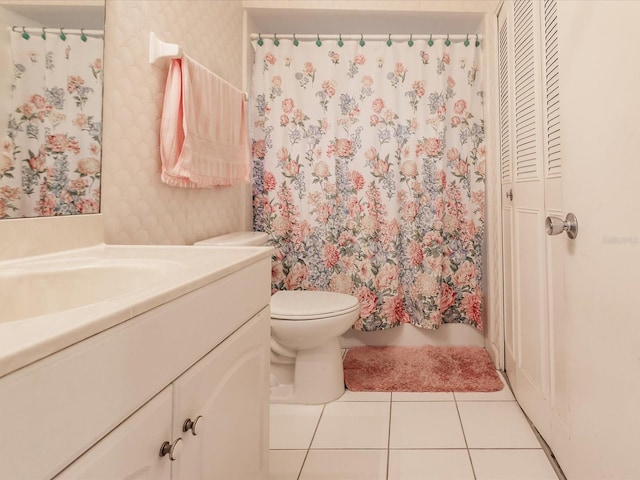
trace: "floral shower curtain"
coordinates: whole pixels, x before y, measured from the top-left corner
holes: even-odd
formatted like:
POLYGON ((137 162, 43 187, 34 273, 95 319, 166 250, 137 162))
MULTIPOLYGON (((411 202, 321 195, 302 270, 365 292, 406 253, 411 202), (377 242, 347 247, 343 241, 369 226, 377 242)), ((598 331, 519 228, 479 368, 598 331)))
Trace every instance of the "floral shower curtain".
POLYGON ((276 252, 272 276, 272 289, 320 289, 352 294, 359 298, 362 312, 354 328, 369 331, 389 328, 405 323, 434 329, 443 323, 460 322, 482 329, 481 296, 485 164, 481 48, 473 42, 440 40, 403 42, 370 41, 330 41, 310 42, 264 39, 253 44, 256 52, 252 91, 252 151, 254 166, 254 228, 268 233, 276 252))
POLYGON ((0 161, 0 218, 23 217, 95 213, 99 212, 100 186, 103 39, 83 35, 49 33, 27 35, 22 32, 11 32, 11 48, 13 67, 12 106, 0 161))

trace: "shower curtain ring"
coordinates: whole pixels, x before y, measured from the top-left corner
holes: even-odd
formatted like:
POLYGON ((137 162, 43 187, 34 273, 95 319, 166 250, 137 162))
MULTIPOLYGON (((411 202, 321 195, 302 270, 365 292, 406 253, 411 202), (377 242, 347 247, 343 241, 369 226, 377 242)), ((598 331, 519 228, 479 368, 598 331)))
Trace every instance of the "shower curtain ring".
POLYGON ((323 44, 322 43, 320 39, 319 34, 317 34, 317 41, 315 42, 318 47, 319 47, 323 44))
POLYGON ((343 42, 341 34, 339 34, 339 39, 338 43, 337 43, 339 47, 342 47, 344 44, 344 42, 343 42))
POLYGON ((412 34, 410 34, 410 38, 408 42, 408 46, 411 47, 414 45, 413 39, 412 38, 412 34))
POLYGON ((431 33, 428 41, 428 44, 430 47, 433 46, 434 43, 432 39, 432 35, 431 33))
POLYGON ((46 36, 45 27, 42 28, 42 33, 41 38, 44 40, 46 40, 46 36))
POLYGON ((81 33, 81 37, 80 37, 83 42, 86 42, 87 41, 87 37, 84 32, 83 29, 80 29, 81 33))
POLYGON ((480 43, 478 38, 478 34, 476 34, 476 37, 475 46, 478 47, 480 46, 480 43))
POLYGON ((359 44, 362 48, 365 44, 365 41, 363 39, 363 34, 361 34, 361 39, 359 43, 359 44))
POLYGON ((67 38, 63 30, 63 28, 60 28, 60 34, 59 38, 63 41, 66 41, 66 37, 67 38))
POLYGON ((277 38, 277 34, 274 33, 274 39, 273 43, 276 47, 279 46, 280 43, 278 39, 277 38))
POLYGON ((26 31, 26 29, 23 25, 23 29, 22 38, 24 38, 25 40, 29 40, 30 36, 26 31))
POLYGON ((469 40, 469 36, 468 33, 464 42, 465 47, 468 47, 470 43, 469 40))
POLYGON ((257 35, 259 35, 259 39, 258 39, 257 43, 259 46, 263 46, 264 42, 263 41, 260 33, 257 35))
POLYGON ((296 35, 294 32, 293 37, 293 44, 294 46, 298 46, 299 44, 299 42, 297 38, 296 39, 296 35))
POLYGON ((446 39, 445 44, 447 47, 451 45, 450 39, 449 38, 449 34, 447 34, 447 38, 446 39))
POLYGON ((387 46, 391 47, 390 46, 392 45, 391 34, 389 34, 388 39, 387 43, 386 41, 387 46))

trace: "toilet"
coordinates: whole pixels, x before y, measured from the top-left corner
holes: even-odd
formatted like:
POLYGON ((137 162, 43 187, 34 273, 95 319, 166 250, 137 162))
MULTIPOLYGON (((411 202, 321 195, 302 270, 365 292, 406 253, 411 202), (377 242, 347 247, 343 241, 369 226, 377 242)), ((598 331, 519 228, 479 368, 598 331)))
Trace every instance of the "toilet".
MULTIPOLYGON (((294 291, 279 291, 272 295, 270 303, 271 317, 271 387, 270 402, 275 403, 318 404, 330 402, 340 397, 345 391, 341 349, 338 338, 349 329, 359 317, 360 307, 357 298, 351 295, 322 291, 294 291)), ((196 242, 196 246, 265 246, 268 238, 267 234, 260 232, 237 232, 196 242)))

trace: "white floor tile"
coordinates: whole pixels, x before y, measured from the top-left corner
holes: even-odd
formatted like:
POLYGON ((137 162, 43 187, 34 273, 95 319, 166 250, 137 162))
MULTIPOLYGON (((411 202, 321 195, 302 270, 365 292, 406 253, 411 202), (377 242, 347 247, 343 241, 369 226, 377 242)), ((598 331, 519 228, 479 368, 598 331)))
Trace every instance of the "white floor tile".
POLYGON ((310 450, 299 480, 385 480, 387 465, 387 450, 310 450))
POLYGON ((539 443, 524 415, 516 402, 459 402, 458 407, 467 443, 469 448, 541 448, 539 443))
POLYGON ((390 448, 406 448, 410 449, 421 448, 466 448, 465 442, 455 402, 392 402, 390 448))
POLYGON ((466 449, 452 449, 450 450, 391 450, 389 456, 389 467, 388 480, 475 480, 468 453, 466 449))
POLYGON ((270 460, 269 471, 270 469, 269 480, 297 480, 307 452, 306 450, 271 450, 269 460, 270 460))
POLYGON ((392 392, 392 401, 412 401, 416 402, 423 401, 454 401, 454 396, 452 392, 392 392))
POLYGON ((335 402, 326 405, 311 447, 313 449, 327 448, 331 449, 348 448, 358 449, 371 448, 387 448, 388 442, 389 414, 389 402, 335 402))
POLYGON ((323 409, 324 405, 298 405, 270 404, 270 449, 308 449, 323 409))
POLYGON ((389 402, 391 399, 391 392, 355 392, 346 390, 342 397, 340 397, 337 401, 383 401, 389 402))
POLYGON ((509 450, 469 450, 472 460, 477 480, 557 480, 558 478, 542 449, 528 450, 509 450))
POLYGON ((497 371, 498 375, 502 381, 504 385, 502 390, 495 392, 455 392, 455 397, 456 401, 514 401, 515 399, 501 372, 497 371))

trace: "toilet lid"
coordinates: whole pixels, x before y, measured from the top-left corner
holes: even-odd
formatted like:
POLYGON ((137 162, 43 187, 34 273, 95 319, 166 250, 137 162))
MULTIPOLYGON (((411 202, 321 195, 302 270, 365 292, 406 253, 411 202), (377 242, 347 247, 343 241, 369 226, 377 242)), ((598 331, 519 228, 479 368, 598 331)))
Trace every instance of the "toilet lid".
POLYGON ((295 290, 293 291, 279 291, 272 295, 270 303, 271 313, 272 318, 283 320, 299 320, 330 317, 356 310, 359 306, 358 299, 351 295, 322 291, 309 291, 295 290))

